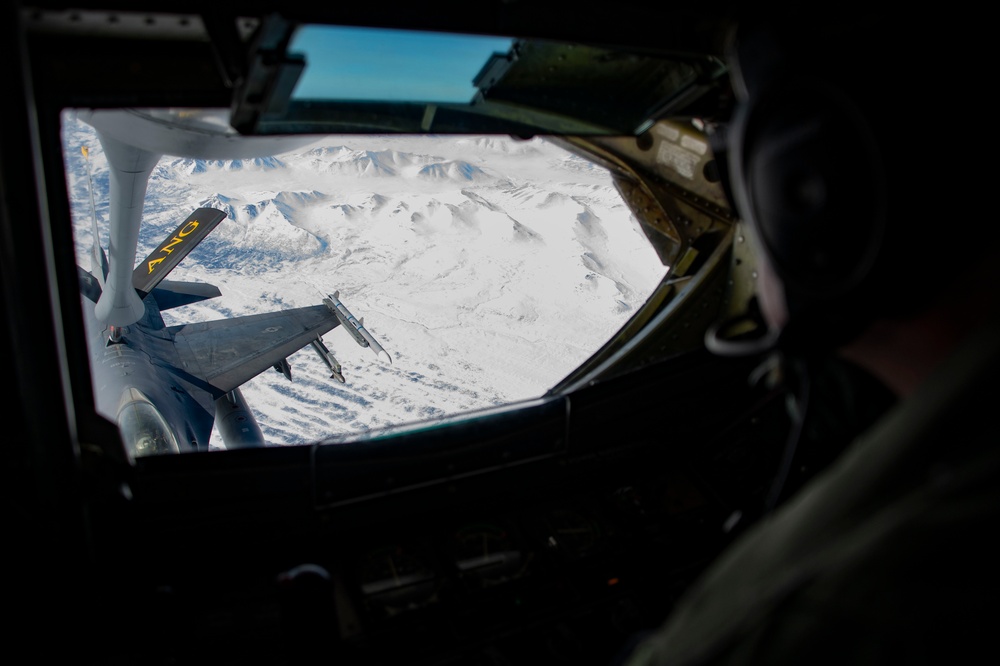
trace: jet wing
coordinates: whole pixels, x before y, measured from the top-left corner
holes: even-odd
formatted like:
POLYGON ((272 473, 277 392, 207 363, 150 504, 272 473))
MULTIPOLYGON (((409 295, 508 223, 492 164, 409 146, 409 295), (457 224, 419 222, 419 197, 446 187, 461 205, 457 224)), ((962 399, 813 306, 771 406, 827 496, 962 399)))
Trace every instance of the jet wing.
POLYGON ((180 369, 205 381, 221 392, 231 391, 262 372, 276 365, 323 334, 339 325, 339 320, 325 304, 303 308, 169 327, 179 358, 180 369))

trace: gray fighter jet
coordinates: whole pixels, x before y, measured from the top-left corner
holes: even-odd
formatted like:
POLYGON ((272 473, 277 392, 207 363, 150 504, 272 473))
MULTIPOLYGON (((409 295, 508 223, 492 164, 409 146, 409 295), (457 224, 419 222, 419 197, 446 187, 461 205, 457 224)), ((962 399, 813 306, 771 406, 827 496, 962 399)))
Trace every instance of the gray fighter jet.
POLYGON ((161 312, 222 295, 217 286, 164 279, 227 215, 213 208, 197 208, 137 266, 135 256, 147 180, 162 154, 223 159, 280 153, 303 143, 303 139, 270 139, 237 148, 225 127, 213 126, 204 114, 185 112, 158 114, 131 110, 84 113, 83 119, 95 127, 110 166, 108 253, 102 248, 95 215, 91 270, 79 269, 97 411, 118 424, 127 452, 131 457, 207 449, 213 426, 217 424, 227 449, 265 446, 264 436, 239 387, 271 367, 292 379, 288 356, 311 345, 330 369, 332 378, 345 382, 340 365, 320 337, 342 323, 361 347, 369 347, 382 359, 391 362, 389 355, 340 300, 338 291, 315 306, 166 327, 161 312))

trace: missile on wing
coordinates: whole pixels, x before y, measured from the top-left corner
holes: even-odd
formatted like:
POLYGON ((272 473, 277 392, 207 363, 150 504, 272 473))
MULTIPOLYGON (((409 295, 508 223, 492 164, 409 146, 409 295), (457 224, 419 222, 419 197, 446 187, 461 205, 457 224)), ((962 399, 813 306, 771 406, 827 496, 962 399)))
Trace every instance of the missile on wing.
POLYGON ((323 300, 337 317, 341 324, 345 329, 355 340, 361 347, 369 347, 370 343, 368 339, 360 333, 364 328, 362 323, 358 321, 342 302, 339 299, 339 291, 335 291, 333 295, 329 295, 323 300))
POLYGON ((370 347, 380 359, 391 364, 391 357, 364 326, 362 321, 357 320, 339 299, 339 291, 335 291, 333 295, 329 295, 322 300, 337 317, 341 324, 361 347, 370 347))
POLYGON ((320 337, 311 342, 312 347, 316 350, 320 357, 332 372, 331 377, 336 379, 342 383, 347 383, 342 372, 342 367, 330 350, 325 345, 320 337))

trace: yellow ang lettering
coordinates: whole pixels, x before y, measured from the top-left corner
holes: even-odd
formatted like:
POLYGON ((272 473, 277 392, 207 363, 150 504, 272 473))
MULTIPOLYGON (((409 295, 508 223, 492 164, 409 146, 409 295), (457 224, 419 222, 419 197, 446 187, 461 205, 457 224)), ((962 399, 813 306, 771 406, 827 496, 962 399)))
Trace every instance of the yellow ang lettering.
MULTIPOLYGON (((158 251, 170 255, 173 251, 173 247, 181 242, 198 228, 199 224, 198 220, 192 220, 180 229, 174 237, 169 240, 171 241, 158 251)), ((152 273, 158 265, 164 261, 166 257, 161 257, 147 262, 148 274, 152 273)))

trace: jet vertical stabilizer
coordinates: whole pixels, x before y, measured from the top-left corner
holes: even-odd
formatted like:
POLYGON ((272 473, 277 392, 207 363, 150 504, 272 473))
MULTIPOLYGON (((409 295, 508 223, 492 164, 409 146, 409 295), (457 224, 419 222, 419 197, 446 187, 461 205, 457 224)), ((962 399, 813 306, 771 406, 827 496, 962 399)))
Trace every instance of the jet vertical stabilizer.
POLYGON ((187 219, 135 268, 132 274, 132 285, 142 298, 156 287, 172 269, 226 217, 226 212, 211 208, 198 208, 187 219))

